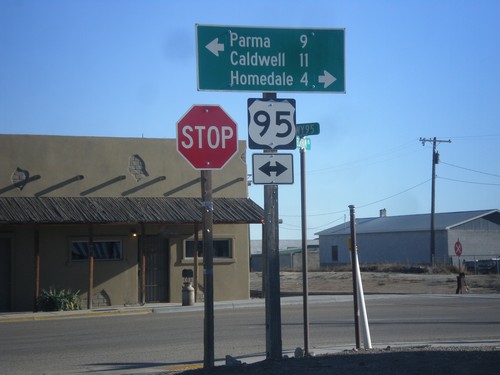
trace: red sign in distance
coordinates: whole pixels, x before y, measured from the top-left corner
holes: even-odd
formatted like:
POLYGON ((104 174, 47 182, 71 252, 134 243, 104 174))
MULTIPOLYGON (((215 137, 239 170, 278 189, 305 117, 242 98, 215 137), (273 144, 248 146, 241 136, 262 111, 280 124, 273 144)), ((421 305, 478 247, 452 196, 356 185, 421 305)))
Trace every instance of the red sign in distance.
POLYGON ((454 246, 454 249, 457 256, 461 256, 463 248, 462 249, 462 245, 458 239, 457 240, 454 246))
POLYGON ((214 105, 193 105, 188 111, 177 123, 177 151, 196 169, 203 170, 222 169, 231 158, 238 151, 237 127, 236 123, 230 118, 220 106, 214 105))

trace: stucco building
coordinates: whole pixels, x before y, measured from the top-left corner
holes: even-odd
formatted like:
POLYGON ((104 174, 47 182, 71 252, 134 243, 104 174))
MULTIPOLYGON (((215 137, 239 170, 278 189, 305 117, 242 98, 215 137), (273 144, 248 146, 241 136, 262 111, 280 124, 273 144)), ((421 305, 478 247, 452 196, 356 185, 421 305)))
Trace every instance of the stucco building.
MULTIPOLYGON (((34 306, 34 300, 41 290, 51 287, 79 290, 83 306, 121 305, 154 302, 181 302, 182 269, 194 269, 194 250, 197 243, 200 251, 197 289, 203 291, 201 220, 202 216, 200 172, 192 168, 176 151, 176 139, 113 138, 22 135, 0 135, 0 311, 31 310, 34 306)), ((246 143, 240 140, 238 152, 223 169, 213 171, 214 296, 215 300, 249 299, 249 223, 262 223, 263 210, 248 198, 247 184, 246 143)))

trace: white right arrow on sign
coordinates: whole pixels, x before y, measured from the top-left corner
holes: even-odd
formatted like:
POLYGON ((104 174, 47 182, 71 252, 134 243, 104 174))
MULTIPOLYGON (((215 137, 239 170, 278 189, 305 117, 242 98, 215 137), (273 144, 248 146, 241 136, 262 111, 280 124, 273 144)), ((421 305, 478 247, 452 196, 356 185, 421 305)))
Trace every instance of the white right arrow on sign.
POLYGON ((318 78, 319 83, 323 83, 324 84, 324 88, 326 88, 336 81, 336 78, 329 73, 328 71, 324 70, 323 75, 320 75, 318 78))

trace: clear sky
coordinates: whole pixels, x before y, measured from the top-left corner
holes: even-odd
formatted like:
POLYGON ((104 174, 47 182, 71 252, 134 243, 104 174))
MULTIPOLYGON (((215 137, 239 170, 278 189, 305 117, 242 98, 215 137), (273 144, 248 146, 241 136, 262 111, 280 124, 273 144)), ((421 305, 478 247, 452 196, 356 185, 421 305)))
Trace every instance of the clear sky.
MULTIPOLYGON (((247 139, 247 98, 261 98, 261 93, 197 92, 196 79, 195 24, 290 27, 346 28, 346 94, 278 93, 278 98, 294 98, 297 103, 297 123, 320 122, 321 133, 312 137, 312 149, 306 153, 308 236, 349 219, 348 205, 355 204, 357 217, 378 216, 380 209, 386 208, 388 215, 430 213, 432 145, 419 142, 420 137, 452 140, 438 145, 441 161, 437 168, 436 193, 436 212, 443 212, 500 208, 500 0, 292 1, 237 1, 19 0, 1 0, 0 5, 0 133, 128 137, 175 138, 175 123, 194 104, 219 104, 238 124, 239 139, 247 139)), ((299 152, 294 150, 296 184, 279 186, 280 239, 300 239, 300 213, 299 152)), ((263 206, 263 186, 249 186, 250 197, 263 206)), ((252 239, 260 239, 260 227, 252 228, 252 239)), ((252 152, 248 151, 249 171, 252 152)))

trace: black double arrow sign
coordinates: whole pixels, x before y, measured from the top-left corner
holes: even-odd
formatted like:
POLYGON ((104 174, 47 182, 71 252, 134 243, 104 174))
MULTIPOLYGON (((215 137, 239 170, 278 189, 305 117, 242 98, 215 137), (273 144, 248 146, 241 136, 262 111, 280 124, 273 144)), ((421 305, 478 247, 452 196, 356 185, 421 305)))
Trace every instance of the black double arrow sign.
POLYGON ((271 162, 269 161, 259 168, 260 172, 261 171, 265 174, 270 177, 272 172, 273 172, 277 173, 275 175, 276 177, 287 171, 288 168, 282 164, 277 161, 276 161, 274 166, 271 166, 271 162))

